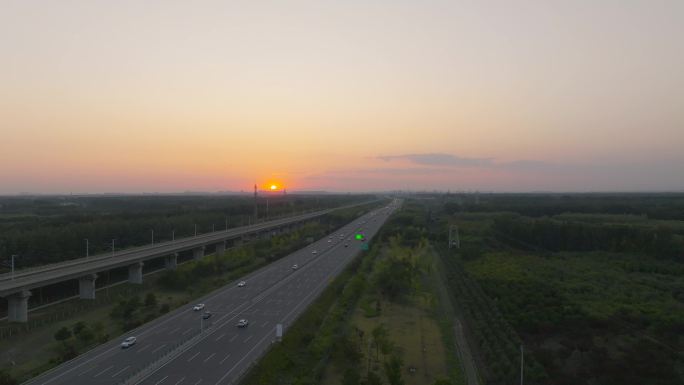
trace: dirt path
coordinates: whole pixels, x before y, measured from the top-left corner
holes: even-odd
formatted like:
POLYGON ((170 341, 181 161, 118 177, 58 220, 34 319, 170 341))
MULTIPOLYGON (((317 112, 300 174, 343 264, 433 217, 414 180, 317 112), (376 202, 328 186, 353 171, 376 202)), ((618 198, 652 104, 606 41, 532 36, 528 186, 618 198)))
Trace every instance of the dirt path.
POLYGON ((454 330, 457 350, 459 354, 460 361, 464 371, 467 385, 480 385, 479 378, 475 363, 471 351, 464 333, 462 325, 458 315, 447 291, 446 282, 445 269, 440 257, 434 249, 432 251, 435 262, 436 272, 441 284, 437 285, 441 301, 447 305, 449 316, 454 322, 454 330))

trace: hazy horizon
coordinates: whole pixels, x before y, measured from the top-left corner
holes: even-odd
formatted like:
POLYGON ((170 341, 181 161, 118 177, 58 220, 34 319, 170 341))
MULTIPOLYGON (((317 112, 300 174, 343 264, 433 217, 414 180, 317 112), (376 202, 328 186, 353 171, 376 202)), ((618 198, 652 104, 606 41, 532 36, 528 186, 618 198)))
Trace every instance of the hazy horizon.
POLYGON ((193 3, 166 1, 73 1, 65 2, 3 1, 0 28, 0 195, 126 192, 249 191, 256 181, 263 190, 272 184, 291 190, 321 190, 333 192, 411 191, 572 192, 683 192, 684 180, 684 1, 575 1, 478 1, 300 1, 239 3, 212 1, 193 3))

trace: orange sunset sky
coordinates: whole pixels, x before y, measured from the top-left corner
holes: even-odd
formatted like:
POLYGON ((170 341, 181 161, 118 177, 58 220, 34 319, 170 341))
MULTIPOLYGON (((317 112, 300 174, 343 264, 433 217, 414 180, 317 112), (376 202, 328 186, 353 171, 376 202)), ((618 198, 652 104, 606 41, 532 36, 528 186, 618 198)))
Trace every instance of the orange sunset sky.
POLYGON ((291 190, 363 191, 396 189, 526 191, 684 190, 684 1, 601 0, 441 1, 16 1, 0 0, 0 194, 250 190, 254 182, 267 189, 272 182, 291 190))

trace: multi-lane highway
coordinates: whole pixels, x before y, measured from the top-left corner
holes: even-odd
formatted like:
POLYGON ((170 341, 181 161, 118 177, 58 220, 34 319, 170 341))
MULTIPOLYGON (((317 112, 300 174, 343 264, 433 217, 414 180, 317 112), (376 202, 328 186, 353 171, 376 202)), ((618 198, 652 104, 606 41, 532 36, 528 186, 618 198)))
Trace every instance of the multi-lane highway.
POLYGON ((362 242, 354 239, 355 233, 362 232, 368 241, 374 236, 398 203, 394 202, 388 206, 366 214, 326 237, 238 280, 199 300, 212 315, 208 320, 202 320, 201 312, 192 311, 192 304, 172 312, 127 334, 137 336, 137 343, 130 348, 122 349, 118 340, 107 343, 28 382, 29 385, 46 384, 56 385, 121 384, 177 385, 222 384, 234 383, 274 342, 277 323, 288 327, 361 250, 362 242), (240 329, 235 324, 241 319, 249 320, 249 326, 240 329), (246 281, 245 287, 237 287, 238 281, 246 281), (298 269, 291 268, 296 264, 298 269))

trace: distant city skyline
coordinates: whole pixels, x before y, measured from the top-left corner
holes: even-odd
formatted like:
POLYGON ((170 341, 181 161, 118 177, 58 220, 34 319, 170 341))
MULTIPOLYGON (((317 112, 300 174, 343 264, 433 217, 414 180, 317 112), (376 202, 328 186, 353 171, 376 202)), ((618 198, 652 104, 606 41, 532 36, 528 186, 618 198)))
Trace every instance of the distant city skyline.
POLYGON ((121 193, 245 190, 274 183, 289 190, 321 190, 333 192, 453 190, 523 192, 684 191, 684 2, 678 0, 572 1, 551 0, 493 1, 343 1, 219 2, 117 1, 35 2, 4 0, 0 24, 0 194, 121 193))

